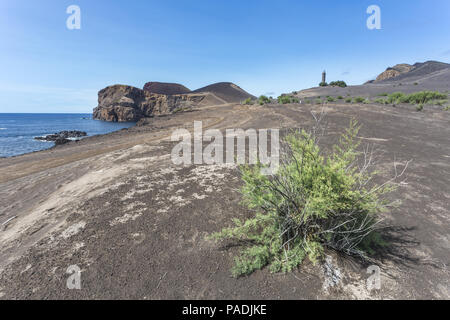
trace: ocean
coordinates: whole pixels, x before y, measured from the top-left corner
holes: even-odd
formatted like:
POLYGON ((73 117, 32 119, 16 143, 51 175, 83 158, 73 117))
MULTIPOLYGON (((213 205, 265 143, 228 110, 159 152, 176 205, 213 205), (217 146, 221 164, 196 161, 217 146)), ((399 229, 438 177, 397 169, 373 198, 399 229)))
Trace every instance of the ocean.
POLYGON ((34 137, 39 136, 43 136, 66 130, 68 131, 72 130, 85 131, 90 136, 108 133, 133 126, 136 123, 117 123, 101 121, 92 119, 92 114, 24 114, 0 113, 0 157, 9 157, 46 149, 53 147, 55 143, 35 140, 34 137))

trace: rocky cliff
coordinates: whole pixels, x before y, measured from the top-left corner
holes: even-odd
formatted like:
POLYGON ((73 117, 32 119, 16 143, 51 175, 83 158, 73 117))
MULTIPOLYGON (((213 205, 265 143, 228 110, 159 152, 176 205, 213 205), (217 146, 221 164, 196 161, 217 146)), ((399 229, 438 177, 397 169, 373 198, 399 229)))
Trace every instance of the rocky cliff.
POLYGON ((410 71, 414 68, 412 65, 406 64, 398 64, 393 67, 387 68, 387 70, 382 73, 376 78, 375 82, 376 82, 396 77, 404 73, 406 73, 410 71))
POLYGON ((176 110, 190 108, 200 103, 205 98, 202 94, 176 95, 167 95, 148 92, 131 86, 121 85, 113 85, 101 90, 98 94, 98 106, 94 109, 93 114, 94 119, 109 121, 120 122, 137 121, 144 117, 152 117, 158 115, 169 114, 176 110))
POLYGON ((248 93, 235 84, 228 82, 217 83, 194 91, 191 91, 183 85, 171 83, 150 82, 145 85, 143 90, 135 87, 124 85, 116 85, 110 86, 102 90, 98 94, 98 106, 93 110, 93 119, 118 122, 137 121, 143 118, 173 113, 175 111, 191 109, 193 107, 204 106, 221 105, 231 103, 239 103, 250 97, 251 98, 256 98, 248 93))

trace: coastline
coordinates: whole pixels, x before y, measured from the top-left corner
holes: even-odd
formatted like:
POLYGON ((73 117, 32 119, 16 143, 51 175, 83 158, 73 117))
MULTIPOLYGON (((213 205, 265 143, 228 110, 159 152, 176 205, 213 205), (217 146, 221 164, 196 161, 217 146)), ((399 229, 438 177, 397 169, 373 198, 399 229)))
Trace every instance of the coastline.
MULTIPOLYGON (((65 114, 46 113, 42 114, 34 113, 2 113, 0 116, 0 126, 4 125, 4 130, 0 130, 0 137, 2 145, 0 152, 2 159, 7 158, 15 157, 44 150, 52 149, 55 145, 54 141, 47 141, 36 138, 54 135, 55 133, 68 132, 69 134, 77 132, 86 132, 87 137, 77 137, 77 139, 106 134, 136 125, 136 122, 126 123, 113 123, 94 120, 91 113, 85 113, 81 114, 75 113, 65 114)), ((69 140, 77 140, 70 138, 69 140)))

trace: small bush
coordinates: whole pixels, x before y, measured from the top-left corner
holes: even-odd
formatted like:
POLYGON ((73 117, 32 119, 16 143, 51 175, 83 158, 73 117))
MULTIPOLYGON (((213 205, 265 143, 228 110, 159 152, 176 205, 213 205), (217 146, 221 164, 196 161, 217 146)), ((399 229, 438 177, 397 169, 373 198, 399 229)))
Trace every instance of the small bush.
POLYGON ((336 86, 344 88, 348 86, 347 85, 344 81, 333 81, 328 84, 331 86, 336 86))
POLYGON ((317 104, 321 104, 324 102, 320 99, 316 99, 315 102, 317 104))
POLYGON ((447 100, 437 100, 439 101, 435 101, 435 104, 439 106, 443 106, 449 101, 447 100))
POLYGON ((354 99, 355 103, 363 103, 365 100, 365 98, 361 97, 357 97, 354 99))
POLYGON ((327 98, 328 103, 329 102, 335 102, 335 99, 333 97, 329 96, 327 98))
POLYGON ((370 261, 369 254, 384 243, 376 229, 380 221, 379 214, 390 208, 384 196, 395 189, 391 180, 381 185, 370 182, 375 180, 377 172, 369 166, 359 170, 358 159, 364 155, 357 151, 359 144, 357 137, 359 127, 352 121, 349 128, 343 133, 339 142, 328 157, 324 156, 317 142, 318 137, 303 130, 289 134, 285 139, 285 147, 278 172, 272 176, 262 175, 262 165, 242 166, 241 171, 244 184, 241 190, 244 204, 255 211, 251 218, 245 220, 233 219, 233 226, 211 235, 214 240, 233 239, 245 245, 236 261, 231 273, 236 277, 249 274, 268 265, 271 272, 289 272, 298 266, 307 257, 314 263, 321 259, 326 248, 335 250, 345 254, 359 257, 370 261))
POLYGON ((352 103, 352 100, 354 99, 350 98, 346 98, 345 101, 347 103, 352 103))
POLYGON ((325 87, 328 86, 328 83, 326 82, 322 82, 318 85, 321 87, 325 87))
POLYGON ((387 102, 387 99, 379 98, 378 98, 374 100, 375 103, 384 104, 388 103, 387 102))
POLYGON ((282 95, 278 97, 278 103, 283 104, 287 104, 291 103, 291 98, 289 96, 285 95, 282 95))
POLYGON ((417 86, 419 84, 416 82, 414 82, 414 85, 417 86))
POLYGON ((419 104, 418 106, 417 104, 416 111, 423 111, 424 107, 424 105, 423 104, 419 104))
POLYGON ((192 108, 184 107, 178 107, 171 112, 174 114, 175 114, 183 112, 190 111, 191 109, 192 108))
POLYGON ((337 98, 338 100, 342 100, 343 98, 340 94, 337 98))
POLYGON ((387 97, 388 95, 388 93, 380 93, 382 94, 378 94, 378 96, 383 97, 387 97))
POLYGON ((252 99, 250 98, 248 98, 241 103, 244 105, 253 105, 254 103, 252 99))
POLYGON ((271 101, 267 96, 263 95, 262 95, 258 98, 258 102, 261 106, 262 105, 272 102, 271 101))
POLYGON ((390 94, 389 94, 387 99, 388 101, 388 103, 398 104, 403 100, 404 100, 406 95, 404 93, 400 92, 395 92, 390 94))
POLYGON ((291 103, 299 103, 300 101, 298 98, 294 97, 291 98, 291 103))

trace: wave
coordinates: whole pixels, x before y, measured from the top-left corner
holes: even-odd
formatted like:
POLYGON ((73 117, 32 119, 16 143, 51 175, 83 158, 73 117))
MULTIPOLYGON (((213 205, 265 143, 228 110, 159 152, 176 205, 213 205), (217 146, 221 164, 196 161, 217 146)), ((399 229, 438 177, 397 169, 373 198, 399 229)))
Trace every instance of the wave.
POLYGON ((0 128, 0 130, 7 130, 7 128, 0 128))

